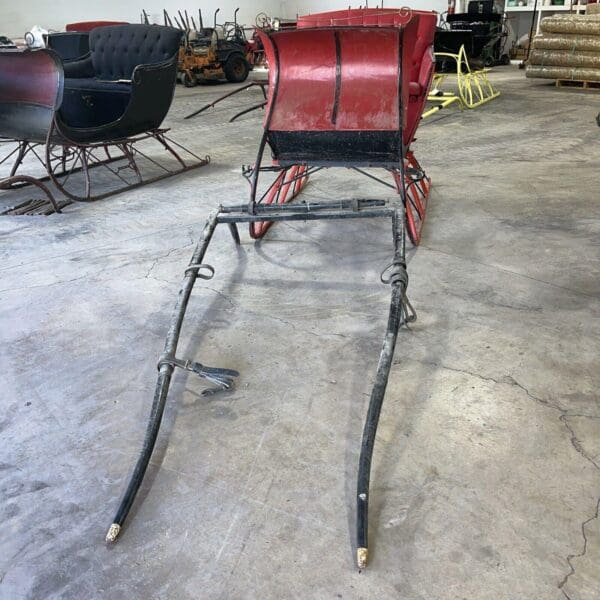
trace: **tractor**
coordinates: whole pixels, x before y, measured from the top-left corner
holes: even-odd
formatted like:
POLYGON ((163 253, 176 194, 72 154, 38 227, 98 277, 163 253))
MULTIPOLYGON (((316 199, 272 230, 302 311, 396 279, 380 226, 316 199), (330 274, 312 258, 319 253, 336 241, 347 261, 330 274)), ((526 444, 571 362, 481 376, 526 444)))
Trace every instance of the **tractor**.
MULTIPOLYGON (((244 29, 237 23, 238 7, 234 14, 234 21, 217 26, 217 16, 219 9, 215 10, 213 27, 208 28, 203 25, 202 14, 199 9, 199 22, 197 27, 193 17, 189 18, 186 10, 184 15, 179 11, 179 20, 174 16, 175 23, 184 33, 178 61, 178 79, 187 87, 193 87, 202 81, 214 81, 224 79, 233 83, 240 83, 246 80, 252 67, 249 61, 251 53, 251 47, 246 37, 244 29)), ((165 24, 173 26, 173 22, 165 10, 164 13, 165 24)))

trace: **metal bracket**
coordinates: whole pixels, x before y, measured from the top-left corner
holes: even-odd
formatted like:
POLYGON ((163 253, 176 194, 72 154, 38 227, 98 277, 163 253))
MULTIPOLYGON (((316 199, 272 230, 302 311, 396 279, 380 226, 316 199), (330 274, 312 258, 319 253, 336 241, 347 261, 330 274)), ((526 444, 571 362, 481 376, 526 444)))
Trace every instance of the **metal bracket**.
POLYGON ((394 260, 383 270, 380 276, 381 282, 385 284, 389 284, 393 286, 401 286, 402 290, 402 301, 400 309, 400 325, 408 326, 408 324, 416 321, 417 315, 415 310, 409 300, 406 294, 406 290, 408 286, 408 275, 405 262, 394 260))
POLYGON ((195 272, 195 276, 200 279, 209 280, 213 278, 215 273, 215 269, 211 265, 203 263, 191 263, 185 270, 185 275, 191 272, 195 272), (200 270, 204 269, 208 272, 204 274, 200 270))
POLYGON ((408 286, 408 275, 405 263, 397 261, 392 261, 385 267, 380 276, 381 282, 384 284, 389 284, 394 285, 401 284, 404 290, 406 290, 408 286))
POLYGON ((254 171, 254 166, 250 165, 242 165, 242 176, 248 181, 250 181, 254 171))
POLYGON ((203 395, 211 395, 218 391, 231 390, 234 388, 234 378, 239 376, 239 372, 231 369, 208 367, 198 362, 194 362, 189 360, 183 360, 168 356, 162 356, 157 365, 159 371, 163 365, 168 365, 196 373, 199 377, 203 378, 217 386, 216 388, 208 389, 203 391, 203 395))

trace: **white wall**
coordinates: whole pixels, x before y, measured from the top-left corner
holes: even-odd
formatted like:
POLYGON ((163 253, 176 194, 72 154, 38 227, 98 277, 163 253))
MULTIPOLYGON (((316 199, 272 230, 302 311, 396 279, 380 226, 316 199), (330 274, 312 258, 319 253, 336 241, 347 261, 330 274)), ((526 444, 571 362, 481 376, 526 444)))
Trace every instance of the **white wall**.
POLYGON ((197 21, 198 7, 201 7, 205 25, 212 24, 214 11, 220 7, 218 18, 219 23, 233 20, 233 11, 239 6, 238 21, 244 24, 253 24, 256 14, 263 11, 273 15, 281 15, 281 0, 261 0, 255 4, 237 0, 105 0, 0 0, 0 35, 6 35, 12 38, 20 38, 34 25, 39 25, 46 29, 64 31, 65 25, 70 22, 90 20, 121 20, 131 22, 140 22, 140 15, 143 8, 150 16, 152 21, 162 23, 162 11, 165 7, 170 15, 177 14, 177 10, 187 10, 197 21))
MULTIPOLYGON (((244 24, 253 25, 256 13, 265 12, 272 16, 293 18, 297 15, 346 8, 350 5, 357 8, 360 3, 347 0, 261 0, 256 3, 248 3, 241 0, 204 0, 192 2, 187 0, 34 0, 0 0, 0 35, 7 35, 12 38, 20 38, 35 24, 50 30, 62 31, 69 22, 92 20, 121 20, 131 22, 139 22, 142 9, 146 10, 152 21, 162 23, 162 11, 165 7, 172 16, 185 9, 197 19, 198 6, 201 6, 205 25, 212 24, 214 10, 220 8, 218 22, 233 20, 233 11, 240 6, 239 21, 244 24)), ((392 0, 384 0, 384 6, 396 7, 407 5, 415 9, 445 11, 447 7, 447 0, 417 0, 393 2, 392 0)), ((370 5, 381 4, 381 0, 371 0, 370 5)))
MULTIPOLYGON (((282 16, 289 18, 293 18, 298 14, 304 14, 343 9, 349 6, 356 8, 361 5, 364 7, 366 3, 364 0, 360 1, 340 0, 281 0, 281 10, 282 16)), ((401 0, 397 1, 389 0, 383 0, 384 7, 392 7, 396 8, 406 6, 418 10, 434 10, 440 13, 447 11, 447 0, 401 0)), ((368 2, 369 7, 381 6, 382 0, 372 0, 368 2)))

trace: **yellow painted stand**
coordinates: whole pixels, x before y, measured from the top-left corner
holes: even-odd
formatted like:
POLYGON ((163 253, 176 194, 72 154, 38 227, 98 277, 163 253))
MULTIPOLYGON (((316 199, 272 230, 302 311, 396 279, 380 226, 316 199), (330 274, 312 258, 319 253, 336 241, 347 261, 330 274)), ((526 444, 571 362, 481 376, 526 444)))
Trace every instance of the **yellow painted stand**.
MULTIPOLYGON (((456 101, 460 101, 461 109, 465 107, 471 109, 475 108, 499 96, 500 92, 494 88, 488 77, 489 69, 471 70, 463 45, 458 54, 441 52, 435 53, 435 57, 445 57, 455 60, 458 91, 458 96, 445 91, 442 96, 438 94, 429 94, 428 101, 441 102, 447 106, 456 101)), ((450 74, 441 73, 435 75, 433 83, 435 90, 439 88, 450 74)), ((445 106, 437 106, 423 114, 424 118, 445 106)))
POLYGON ((422 119, 429 117, 456 102, 458 102, 461 112, 464 108, 463 103, 460 97, 450 92, 443 92, 436 89, 436 90, 430 93, 427 98, 428 102, 433 102, 437 104, 422 113, 422 119))

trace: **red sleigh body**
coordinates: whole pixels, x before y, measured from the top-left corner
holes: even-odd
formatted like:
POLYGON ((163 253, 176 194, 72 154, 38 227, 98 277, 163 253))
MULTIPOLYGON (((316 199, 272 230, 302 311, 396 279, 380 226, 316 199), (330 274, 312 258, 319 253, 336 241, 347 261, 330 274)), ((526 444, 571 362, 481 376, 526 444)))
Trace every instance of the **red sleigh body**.
MULTIPOLYGON (((269 66, 269 92, 264 125, 264 134, 251 181, 252 187, 251 202, 284 203, 295 197, 303 188, 311 171, 325 167, 382 168, 390 172, 396 189, 405 205, 407 230, 413 243, 419 244, 431 182, 423 171, 410 148, 414 139, 432 80, 434 67, 433 40, 437 15, 431 12, 388 9, 351 9, 299 17, 297 29, 270 33, 260 33, 269 66), (258 176, 266 143, 270 147, 275 167, 280 167, 274 181, 263 195, 258 197, 258 176)), ((252 237, 262 237, 270 223, 251 225, 252 237)))

